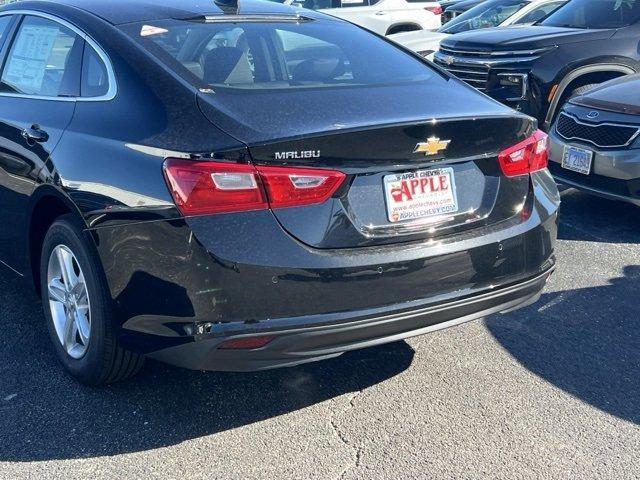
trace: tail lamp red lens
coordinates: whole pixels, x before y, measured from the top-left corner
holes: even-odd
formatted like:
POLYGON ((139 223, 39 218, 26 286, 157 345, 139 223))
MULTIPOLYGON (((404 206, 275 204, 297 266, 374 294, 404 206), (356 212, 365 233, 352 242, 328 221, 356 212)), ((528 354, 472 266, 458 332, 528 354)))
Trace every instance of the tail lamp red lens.
POLYGON ((258 178, 253 167, 246 164, 231 164, 211 162, 200 162, 176 159, 168 159, 164 166, 164 172, 172 195, 177 206, 184 215, 194 215, 220 213, 241 210, 254 210, 267 208, 268 204, 258 178))
POLYGON ((345 174, 338 171, 295 168, 258 166, 257 170, 264 185, 271 208, 278 208, 322 203, 332 196, 345 179, 345 174))
POLYGON ((505 176, 515 176, 527 174, 544 169, 548 166, 548 136, 543 132, 538 130, 531 136, 515 145, 500 152, 498 156, 499 163, 505 176))
POLYGON ((250 164, 238 164, 222 162, 196 161, 181 159, 166 159, 164 166, 164 172, 171 193, 177 206, 184 215, 198 215, 300 206, 321 203, 331 197, 343 182, 346 176, 342 172, 330 170, 292 167, 255 166, 250 164))
POLYGON ((431 6, 425 7, 425 10, 429 11, 435 15, 441 15, 443 12, 443 10, 441 6, 439 5, 435 6, 431 6))

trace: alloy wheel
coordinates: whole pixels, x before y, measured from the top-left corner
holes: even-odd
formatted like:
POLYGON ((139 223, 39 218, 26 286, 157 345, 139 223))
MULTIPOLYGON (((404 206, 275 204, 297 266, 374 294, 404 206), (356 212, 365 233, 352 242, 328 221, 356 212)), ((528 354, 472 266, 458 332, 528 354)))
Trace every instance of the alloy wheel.
POLYGON ((91 312, 89 295, 84 275, 77 259, 71 250, 67 246, 59 245, 53 249, 49 259, 47 280, 49 304, 52 318, 57 336, 61 344, 69 356, 75 359, 81 359, 86 353, 89 345, 91 333, 91 312))

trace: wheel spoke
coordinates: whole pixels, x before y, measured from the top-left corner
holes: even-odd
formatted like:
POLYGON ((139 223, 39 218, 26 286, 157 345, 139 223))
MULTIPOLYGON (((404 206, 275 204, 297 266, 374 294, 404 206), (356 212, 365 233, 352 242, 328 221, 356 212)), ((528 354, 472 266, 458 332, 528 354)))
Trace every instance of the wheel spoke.
POLYGON ((90 333, 90 325, 84 313, 79 311, 75 313, 75 321, 78 333, 81 341, 84 346, 88 345, 90 333))
POLYGON ((63 334, 64 346, 67 352, 70 352, 76 344, 77 325, 74 316, 70 311, 66 312, 64 328, 63 329, 63 334))
POLYGON ((83 303, 78 302, 78 303, 76 307, 78 311, 84 314, 85 314, 86 317, 89 318, 89 311, 90 307, 88 303, 85 299, 85 302, 83 303))
POLYGON ((59 278, 54 278, 56 279, 51 280, 48 286, 49 298, 50 300, 62 303, 64 303, 65 299, 65 292, 66 294, 65 286, 59 278))
POLYGON ((81 299, 85 304, 87 301, 87 293, 86 286, 81 278, 78 278, 78 280, 74 287, 72 289, 70 293, 73 295, 75 295, 78 300, 79 303, 81 299))
POLYGON ((61 273, 64 283, 69 293, 77 283, 77 277, 74 270, 73 265, 73 258, 71 254, 63 248, 59 247, 56 252, 61 273))

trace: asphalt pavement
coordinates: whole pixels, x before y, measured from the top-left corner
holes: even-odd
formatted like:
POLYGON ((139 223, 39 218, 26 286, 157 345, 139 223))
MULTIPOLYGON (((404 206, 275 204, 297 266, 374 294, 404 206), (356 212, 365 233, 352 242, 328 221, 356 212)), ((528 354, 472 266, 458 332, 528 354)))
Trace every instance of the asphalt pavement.
POLYGON ((591 197, 569 190, 564 192, 558 253, 559 267, 540 303, 507 315, 500 315, 404 342, 351 353, 333 360, 296 368, 252 374, 206 373, 187 371, 149 362, 141 374, 129 382, 100 389, 84 388, 65 375, 54 359, 38 300, 10 271, 0 269, 0 479, 44 478, 49 479, 157 478, 284 479, 585 478, 630 479, 640 477, 640 208, 591 197))

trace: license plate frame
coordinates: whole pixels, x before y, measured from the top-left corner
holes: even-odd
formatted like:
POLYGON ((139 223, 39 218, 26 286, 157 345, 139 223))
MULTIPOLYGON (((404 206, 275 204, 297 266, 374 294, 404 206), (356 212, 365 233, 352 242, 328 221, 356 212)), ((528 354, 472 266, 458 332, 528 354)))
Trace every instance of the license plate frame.
POLYGON ((585 175, 590 175, 593 165, 594 151, 578 147, 567 145, 564 149, 561 165, 562 168, 585 175))
POLYGON ((388 221, 394 223, 418 221, 455 214, 459 209, 455 180, 455 173, 453 168, 449 167, 438 168, 410 171, 387 175, 383 178, 383 184, 388 221))

